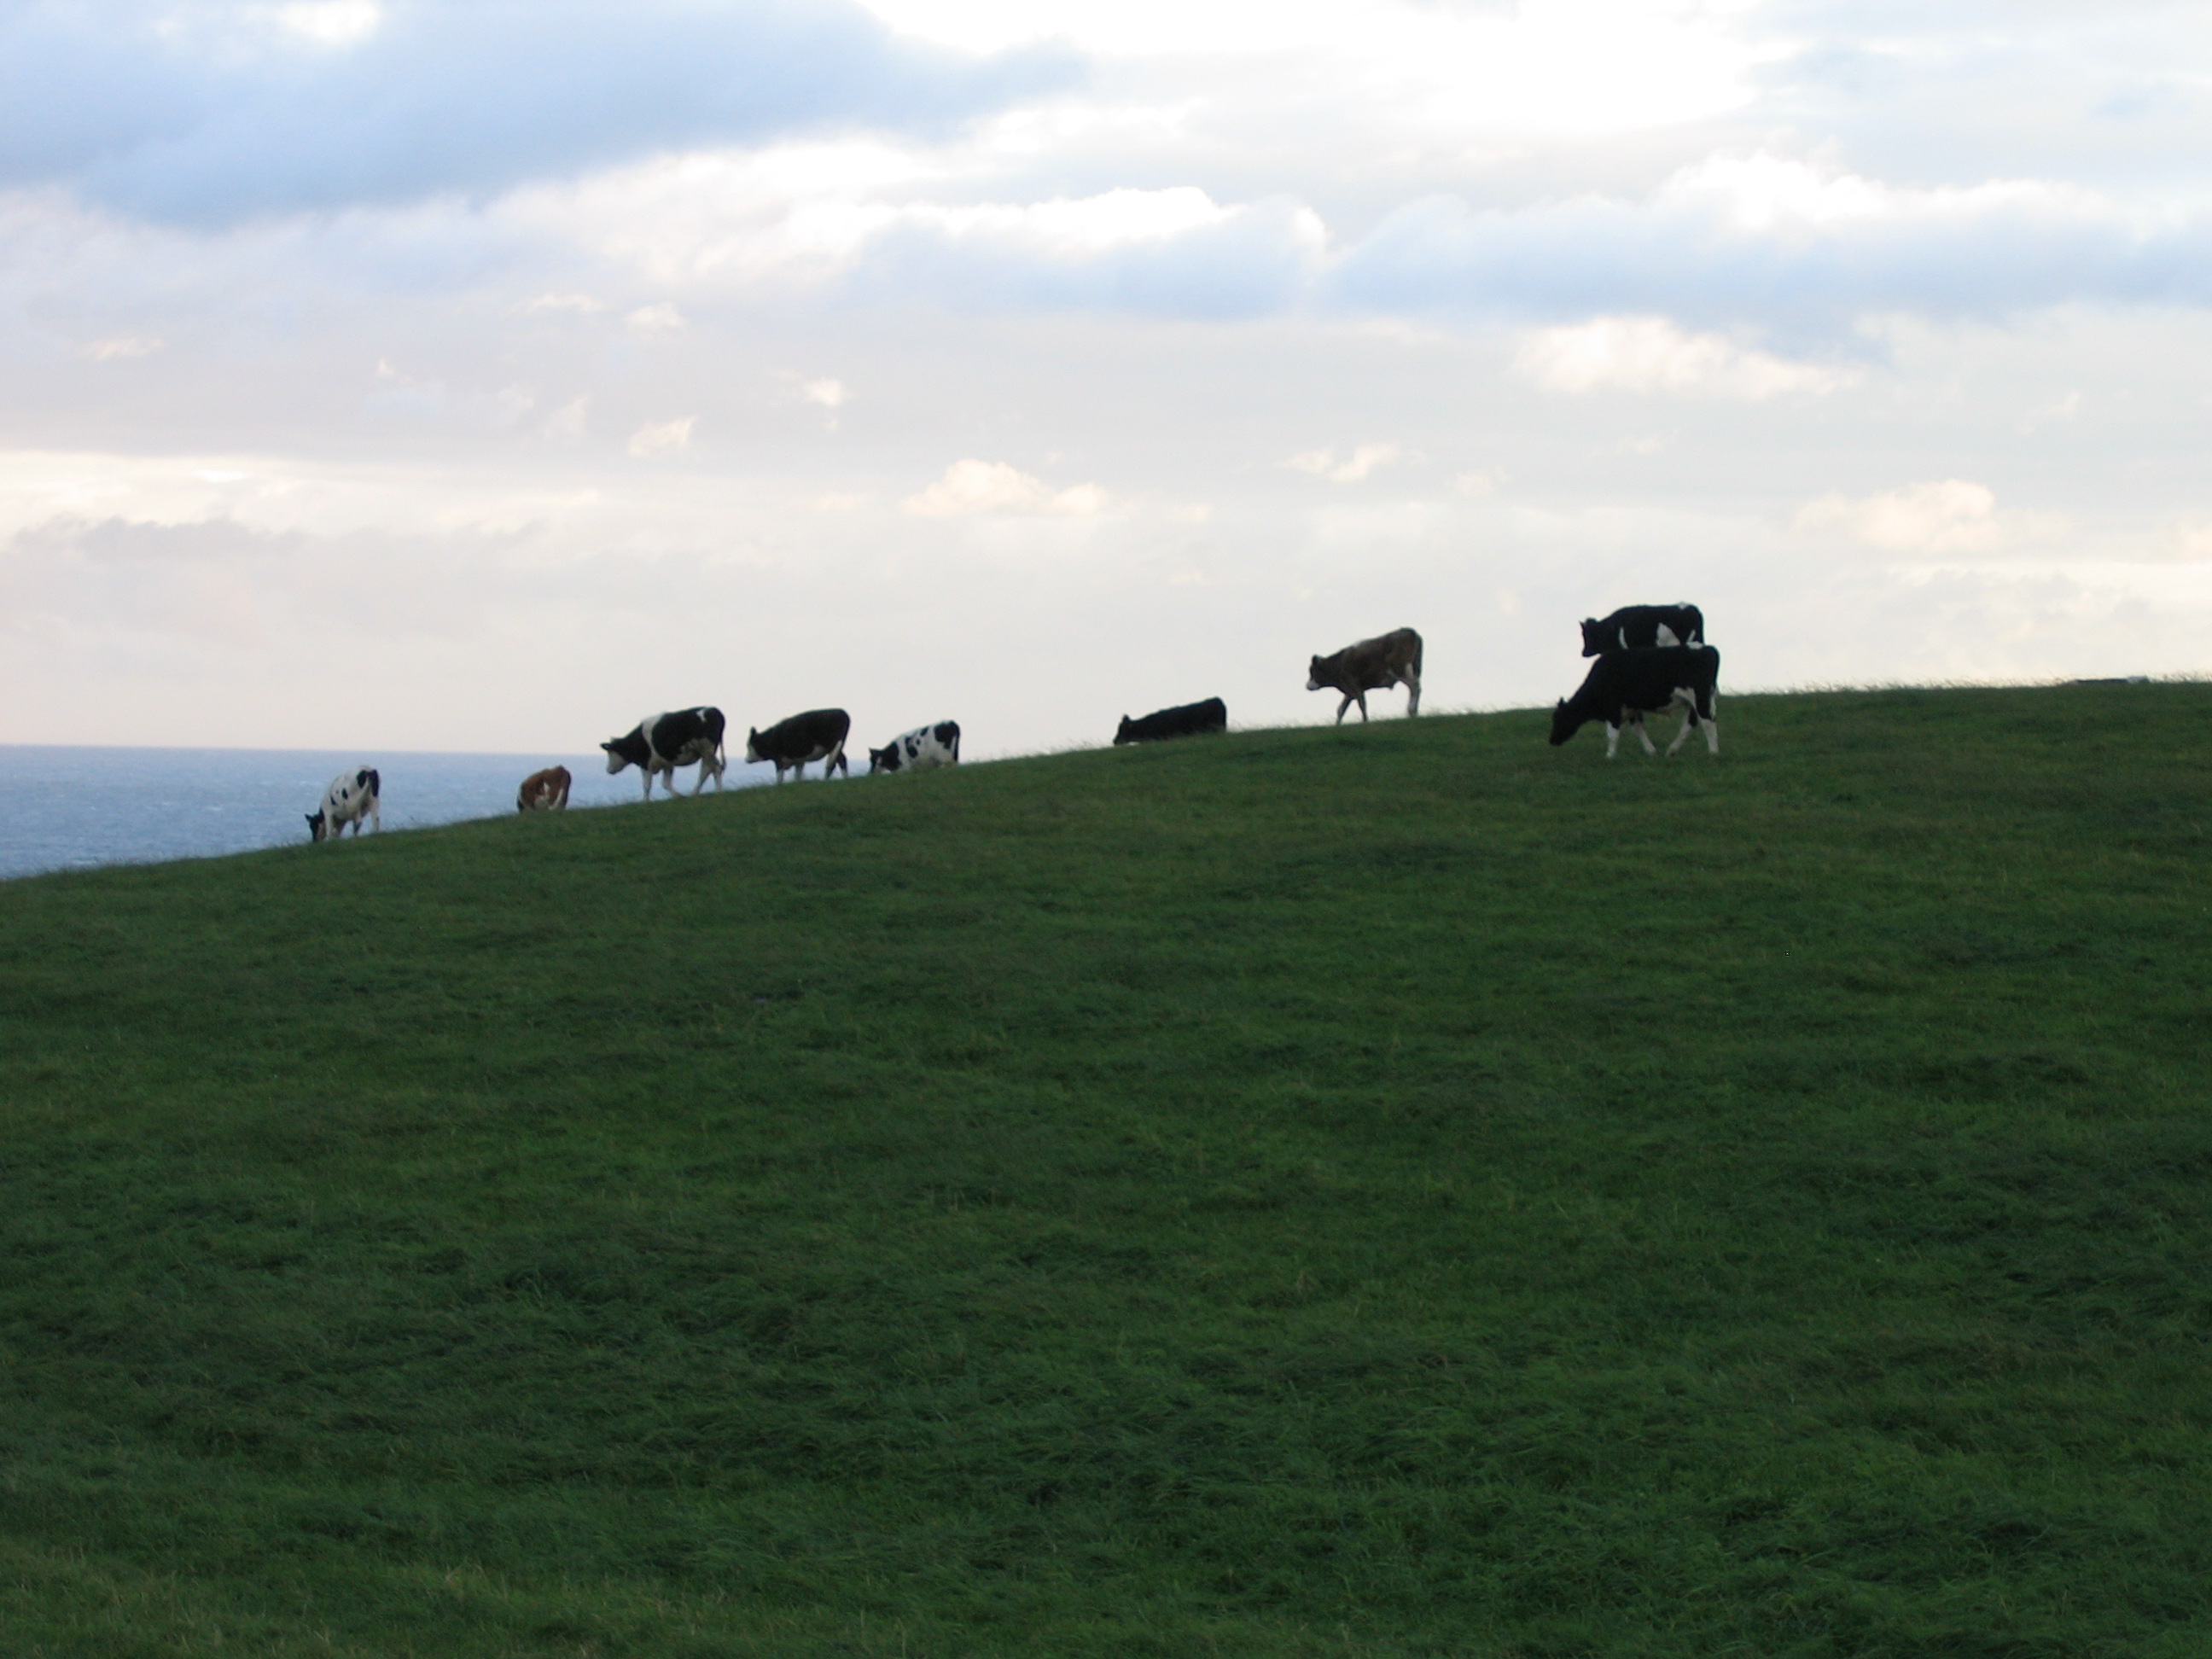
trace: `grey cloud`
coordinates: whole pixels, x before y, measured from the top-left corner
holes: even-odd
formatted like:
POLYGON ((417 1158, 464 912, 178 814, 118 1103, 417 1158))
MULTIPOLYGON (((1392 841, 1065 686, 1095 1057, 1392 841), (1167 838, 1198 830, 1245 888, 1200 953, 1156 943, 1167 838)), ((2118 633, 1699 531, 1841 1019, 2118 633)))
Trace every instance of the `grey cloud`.
POLYGON ((2078 302, 2207 304, 2212 297, 2212 228, 2201 218, 2142 229, 2115 213, 2039 196, 1759 229, 1732 224, 1717 207, 1694 199, 1638 204, 1588 198, 1520 213, 1481 212, 1456 198, 1431 198, 1394 213, 1334 268, 1328 288, 1338 301, 1362 310, 1533 319, 1569 319, 1601 313, 1660 312, 1698 325, 1754 329, 1778 340, 1834 340, 1867 316, 1898 313, 1948 319, 1997 319, 2038 308, 2078 302))
POLYGON ((789 133, 859 126, 931 133, 1077 79, 1081 65, 1064 49, 1041 46, 978 60, 901 40, 849 0, 741 0, 719 5, 658 0, 617 7, 578 0, 395 0, 374 31, 349 46, 321 45, 234 21, 220 31, 157 33, 151 7, 25 3, 0 5, 0 184, 68 186, 104 204, 158 220, 218 224, 260 215, 399 203, 449 191, 475 196, 684 145, 757 143, 789 133))

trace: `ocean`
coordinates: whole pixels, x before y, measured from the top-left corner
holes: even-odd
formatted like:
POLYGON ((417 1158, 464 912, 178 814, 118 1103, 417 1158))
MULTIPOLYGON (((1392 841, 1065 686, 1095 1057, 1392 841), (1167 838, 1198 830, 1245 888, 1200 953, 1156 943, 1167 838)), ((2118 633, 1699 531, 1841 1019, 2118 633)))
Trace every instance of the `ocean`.
MULTIPOLYGON (((639 804, 641 790, 635 768, 609 776, 604 755, 572 756, 0 745, 0 879, 51 871, 218 855, 307 841, 307 822, 331 777, 358 764, 374 765, 380 774, 381 826, 388 831, 513 813, 518 785, 531 771, 565 764, 574 775, 571 809, 639 804)), ((772 768, 747 768, 739 754, 730 764, 725 784, 738 788, 772 781, 772 768)), ((688 795, 697 769, 678 774, 678 788, 688 795)))

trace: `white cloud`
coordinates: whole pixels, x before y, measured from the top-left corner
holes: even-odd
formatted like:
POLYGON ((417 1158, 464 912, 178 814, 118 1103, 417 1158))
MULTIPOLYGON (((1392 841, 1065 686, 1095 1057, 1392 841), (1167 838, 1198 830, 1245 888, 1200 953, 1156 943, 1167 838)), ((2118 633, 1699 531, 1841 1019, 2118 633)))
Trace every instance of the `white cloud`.
POLYGON ((1094 484, 1082 484, 1055 491, 1045 483, 1005 463, 990 463, 970 458, 953 463, 939 479, 901 504, 904 511, 916 516, 945 518, 993 514, 1015 514, 1086 516, 1100 514, 1107 504, 1107 493, 1094 484))
POLYGON ((668 301, 633 309, 624 319, 628 326, 638 332, 647 336, 679 330, 685 326, 686 320, 675 305, 668 301))
POLYGON ((836 379, 824 377, 807 381, 800 389, 802 397, 809 402, 833 410, 838 409, 849 400, 849 391, 836 379))
POLYGON ((276 6, 269 14, 283 30, 301 40, 325 48, 354 46, 374 33, 383 20, 382 9, 373 0, 302 0, 276 6))
POLYGON ((1714 397, 1756 401, 1784 393, 1826 394, 1851 383, 1857 376, 1850 371, 1794 362, 1736 344, 1719 335, 1687 333, 1662 316, 1602 317, 1581 325, 1535 331, 1526 338, 1513 359, 1515 372, 1547 391, 1571 394, 1610 390, 1714 397))
POLYGON ((80 349, 82 356, 97 361, 137 358, 149 356, 162 349, 165 343, 158 337, 126 335, 106 337, 88 343, 80 349))
POLYGON ((1403 456, 1400 445, 1389 442, 1358 445, 1342 461, 1338 459, 1333 449, 1322 449, 1295 454, 1279 464, 1284 468, 1304 472, 1336 483, 1362 483, 1380 468, 1397 463, 1403 456))
POLYGON ((1838 535, 1885 551, 1925 556, 1986 554, 2053 540, 2069 528, 2061 515, 2018 511, 1999 511, 1996 494, 1983 483, 1953 478, 1914 483, 1899 489, 1855 499, 1831 493, 1800 507, 1791 520, 1793 530, 1806 535, 1838 535))
POLYGON ((690 447, 696 416, 685 416, 641 427, 629 440, 628 453, 634 457, 645 458, 659 453, 683 451, 690 447))
POLYGON ((535 314, 552 312, 570 311, 588 314, 608 309, 607 303, 588 295, 575 293, 546 293, 526 302, 518 308, 524 314, 535 314))

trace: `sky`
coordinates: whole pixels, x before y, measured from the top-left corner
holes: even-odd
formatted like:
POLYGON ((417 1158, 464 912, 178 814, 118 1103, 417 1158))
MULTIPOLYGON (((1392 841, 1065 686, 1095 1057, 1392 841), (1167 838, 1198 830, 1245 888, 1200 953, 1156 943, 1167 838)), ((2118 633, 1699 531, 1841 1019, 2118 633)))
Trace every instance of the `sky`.
POLYGON ((585 752, 656 710, 714 702, 738 731, 821 705, 852 710, 855 746, 951 717, 971 758, 1105 742, 1120 716, 1218 695, 1243 726, 1328 720, 1336 697, 1304 690, 1308 657, 1404 625, 1426 638, 1425 710, 1547 705, 1580 679, 1578 620, 1632 602, 1700 604, 1729 690, 2206 672, 2212 644, 2212 10, 2144 0, 0 0, 0 742, 585 752))

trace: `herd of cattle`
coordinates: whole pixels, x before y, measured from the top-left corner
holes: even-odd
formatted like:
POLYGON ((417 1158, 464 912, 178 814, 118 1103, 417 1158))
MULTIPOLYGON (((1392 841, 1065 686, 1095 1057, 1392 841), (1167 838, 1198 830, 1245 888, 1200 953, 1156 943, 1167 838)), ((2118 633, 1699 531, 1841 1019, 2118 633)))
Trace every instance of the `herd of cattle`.
MULTIPOLYGON (((1649 754, 1658 752, 1644 726, 1644 716, 1680 708, 1683 724, 1666 752, 1672 755, 1694 730, 1703 730, 1710 752, 1719 751, 1714 708, 1719 656, 1705 641, 1702 612, 1687 603, 1668 606, 1631 606, 1582 623, 1583 656, 1596 658, 1579 690, 1555 706, 1550 742, 1560 746, 1593 718, 1607 726, 1607 757, 1613 758, 1623 727, 1632 727, 1649 754)), ((725 717, 719 708, 703 706, 652 716, 623 736, 601 743, 610 775, 637 766, 648 803, 656 776, 672 797, 678 769, 697 764, 695 797, 711 777, 720 793, 726 768, 725 717)), ((1419 714, 1423 648, 1420 635, 1408 627, 1310 659, 1308 690, 1331 689, 1342 694, 1335 724, 1357 703, 1364 722, 1369 718, 1366 692, 1403 685, 1408 692, 1407 716, 1419 714)), ((747 735, 745 760, 774 764, 778 783, 820 761, 825 780, 834 772, 851 775, 844 751, 851 722, 846 710, 809 710, 747 735)), ((337 839, 347 829, 380 828, 379 773, 361 766, 331 781, 319 811, 307 816, 312 840, 337 839)), ((949 720, 916 728, 869 752, 870 774, 924 770, 958 763, 960 727, 949 720)), ((1225 732, 1228 720, 1224 702, 1218 697, 1121 720, 1112 743, 1118 745, 1225 732)), ((556 766, 532 774, 519 787, 518 811, 566 807, 573 781, 566 768, 556 766)))

